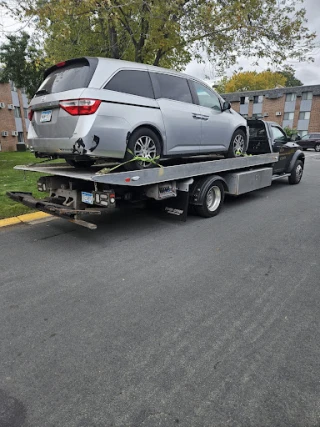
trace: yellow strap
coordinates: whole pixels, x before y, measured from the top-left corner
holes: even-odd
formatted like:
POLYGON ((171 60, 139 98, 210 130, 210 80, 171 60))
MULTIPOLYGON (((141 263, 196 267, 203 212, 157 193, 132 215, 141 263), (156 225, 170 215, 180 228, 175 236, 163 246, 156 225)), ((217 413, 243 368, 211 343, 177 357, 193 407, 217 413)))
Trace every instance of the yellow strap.
POLYGON ((155 158, 151 159, 138 156, 134 156, 134 153, 129 149, 127 149, 127 152, 133 156, 133 158, 125 162, 119 164, 111 168, 104 168, 97 172, 96 175, 102 175, 107 174, 124 165, 134 161, 143 161, 154 164, 155 165, 159 167, 160 167, 161 172, 160 174, 164 173, 163 172, 162 168, 163 169, 162 165, 159 164, 155 161, 160 159, 160 156, 156 156, 155 158))

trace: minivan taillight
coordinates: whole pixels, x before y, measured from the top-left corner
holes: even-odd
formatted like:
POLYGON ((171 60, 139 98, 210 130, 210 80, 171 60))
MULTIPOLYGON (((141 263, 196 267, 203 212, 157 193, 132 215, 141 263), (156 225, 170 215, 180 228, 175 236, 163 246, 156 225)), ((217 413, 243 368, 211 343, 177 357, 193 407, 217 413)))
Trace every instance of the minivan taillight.
POLYGON ((68 100, 60 101, 60 107, 65 110, 65 111, 71 115, 75 116, 76 115, 89 115, 94 114, 97 110, 101 103, 101 100, 89 99, 76 99, 74 100, 68 100))
POLYGON ((32 121, 33 116, 34 112, 31 108, 29 108, 28 113, 28 117, 29 121, 32 121))

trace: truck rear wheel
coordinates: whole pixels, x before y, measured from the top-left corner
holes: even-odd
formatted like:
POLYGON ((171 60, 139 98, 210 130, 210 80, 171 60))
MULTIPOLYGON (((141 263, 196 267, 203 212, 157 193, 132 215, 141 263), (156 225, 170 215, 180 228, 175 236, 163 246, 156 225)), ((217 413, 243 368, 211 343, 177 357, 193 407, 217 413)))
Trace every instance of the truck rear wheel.
POLYGON ((301 180, 302 178, 304 165, 302 161, 301 160, 297 160, 292 170, 291 174, 288 178, 289 184, 293 185, 298 184, 301 180))
POLYGON ((204 194, 202 205, 197 206, 196 204, 194 207, 195 211, 198 215, 206 218, 216 216, 220 211, 224 201, 224 197, 225 193, 223 184, 219 181, 214 181, 209 187, 206 191, 205 196, 204 194))

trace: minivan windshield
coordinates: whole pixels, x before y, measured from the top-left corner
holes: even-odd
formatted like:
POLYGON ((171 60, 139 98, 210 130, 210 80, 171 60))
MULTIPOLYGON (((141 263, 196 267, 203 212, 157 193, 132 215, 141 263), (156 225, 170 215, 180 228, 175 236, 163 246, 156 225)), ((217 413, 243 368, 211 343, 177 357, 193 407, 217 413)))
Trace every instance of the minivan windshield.
POLYGON ((48 75, 41 85, 36 93, 36 96, 47 94, 56 93, 79 88, 83 88, 88 86, 91 75, 89 62, 81 62, 70 64, 60 68, 56 69, 48 75))

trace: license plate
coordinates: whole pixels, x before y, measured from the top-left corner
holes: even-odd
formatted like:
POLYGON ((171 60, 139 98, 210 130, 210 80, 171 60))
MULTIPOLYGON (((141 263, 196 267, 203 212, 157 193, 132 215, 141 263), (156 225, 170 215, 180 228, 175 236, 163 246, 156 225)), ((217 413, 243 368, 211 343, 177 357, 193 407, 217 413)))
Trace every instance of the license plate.
POLYGON ((48 110, 46 111, 42 111, 40 118, 40 122, 42 123, 46 122, 50 122, 52 117, 52 110, 48 110))
POLYGON ((83 203, 85 203, 93 205, 93 194, 91 193, 85 192, 81 192, 81 199, 83 203))

